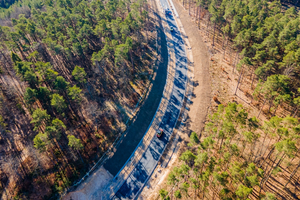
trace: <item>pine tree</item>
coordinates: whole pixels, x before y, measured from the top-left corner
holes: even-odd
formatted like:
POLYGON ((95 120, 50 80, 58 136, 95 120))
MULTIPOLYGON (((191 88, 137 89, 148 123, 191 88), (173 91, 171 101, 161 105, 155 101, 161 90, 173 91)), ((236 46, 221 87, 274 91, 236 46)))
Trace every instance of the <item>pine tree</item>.
POLYGON ((75 80, 82 84, 86 82, 86 79, 85 78, 87 74, 86 73, 84 69, 85 68, 78 67, 80 66, 75 66, 75 67, 72 73, 72 76, 74 76, 75 80))
POLYGON ((63 97, 58 94, 53 94, 52 97, 51 101, 51 105, 60 113, 61 113, 65 110, 67 106, 63 97))
POLYGON ((46 147, 49 139, 48 140, 48 136, 44 133, 40 133, 36 135, 33 141, 34 143, 34 147, 40 151, 40 152, 44 152, 46 151, 46 147))
POLYGON ((80 157, 82 162, 84 163, 83 159, 82 158, 80 152, 79 154, 79 150, 82 150, 84 147, 79 138, 78 140, 74 135, 68 135, 68 139, 69 141, 68 145, 72 148, 77 151, 80 157))
POLYGON ((32 115, 33 120, 29 123, 33 123, 35 127, 34 130, 37 130, 42 124, 47 122, 50 118, 50 115, 48 115, 46 110, 43 110, 39 108, 35 109, 32 115))
POLYGON ((26 91, 24 95, 24 100, 25 100, 27 105, 32 105, 36 100, 37 93, 36 90, 29 87, 28 88, 27 86, 26 91))

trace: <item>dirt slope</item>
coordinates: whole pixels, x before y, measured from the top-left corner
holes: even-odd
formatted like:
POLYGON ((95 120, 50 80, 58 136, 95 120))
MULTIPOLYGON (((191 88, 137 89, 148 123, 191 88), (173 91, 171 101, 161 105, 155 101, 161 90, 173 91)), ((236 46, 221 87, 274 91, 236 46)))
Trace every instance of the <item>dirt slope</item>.
POLYGON ((191 46, 191 50, 193 55, 194 63, 194 88, 192 102, 190 109, 188 113, 188 120, 190 120, 190 125, 189 129, 198 133, 199 133, 204 124, 203 122, 205 121, 208 108, 210 106, 211 96, 211 80, 209 72, 209 61, 210 55, 207 47, 201 36, 198 32, 199 31, 195 24, 188 15, 188 12, 185 11, 181 5, 179 5, 177 1, 173 1, 175 7, 179 15, 188 39, 191 46))

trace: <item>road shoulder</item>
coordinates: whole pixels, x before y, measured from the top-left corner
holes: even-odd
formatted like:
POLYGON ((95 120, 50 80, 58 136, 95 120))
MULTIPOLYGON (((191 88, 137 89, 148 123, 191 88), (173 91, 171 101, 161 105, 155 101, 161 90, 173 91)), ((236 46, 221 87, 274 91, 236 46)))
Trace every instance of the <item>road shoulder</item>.
POLYGON ((195 23, 191 19, 186 10, 181 6, 177 0, 172 1, 180 17, 181 22, 185 31, 190 44, 194 62, 194 84, 193 97, 191 101, 190 109, 188 113, 188 118, 190 125, 190 129, 196 133, 200 133, 201 129, 203 128, 207 113, 211 100, 211 79, 209 71, 210 59, 210 55, 207 47, 203 40, 195 23))

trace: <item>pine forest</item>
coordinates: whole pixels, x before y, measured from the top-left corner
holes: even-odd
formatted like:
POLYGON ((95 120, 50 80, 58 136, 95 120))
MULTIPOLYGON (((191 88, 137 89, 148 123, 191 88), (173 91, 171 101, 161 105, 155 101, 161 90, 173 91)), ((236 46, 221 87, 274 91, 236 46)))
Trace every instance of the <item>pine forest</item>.
POLYGON ((235 74, 236 85, 231 95, 237 95, 237 91, 243 92, 238 99, 248 106, 239 105, 235 100, 227 100, 220 95, 214 94, 205 125, 201 132, 191 132, 185 146, 181 151, 178 163, 173 167, 167 177, 165 186, 159 190, 158 199, 261 199, 265 200, 286 199, 299 199, 298 187, 300 160, 299 150, 300 146, 299 106, 300 86, 299 78, 300 42, 298 1, 234 0, 200 0, 196 1, 180 0, 179 3, 186 11, 203 36, 211 43, 212 49, 222 55, 218 61, 211 58, 213 67, 219 62, 226 62, 231 69, 226 68, 221 66, 220 73, 226 74, 224 79, 230 80, 229 74, 235 74), (245 103, 248 98, 249 102, 245 103))
MULTIPOLYGON (((157 56, 155 11, 151 6, 154 1, 138 0, 1 0, 0 6, 0 199, 58 199, 91 169, 129 126, 150 86, 157 56)), ((281 1, 277 0, 174 0, 185 10, 201 35, 211 46, 209 53, 221 55, 220 61, 210 56, 210 69, 225 61, 230 69, 223 66, 210 74, 213 81, 212 87, 227 87, 214 81, 217 73, 225 74, 226 80, 236 83, 230 97, 223 98, 220 91, 226 89, 217 89, 212 96, 205 124, 199 132, 190 130, 188 139, 180 149, 179 159, 171 168, 164 185, 159 189, 157 199, 184 199, 233 200, 260 199, 264 200, 287 199, 299 199, 300 153, 300 17, 300 0, 281 1)))
POLYGON ((126 128, 126 122, 132 118, 136 105, 146 90, 149 84, 149 76, 152 72, 155 40, 150 31, 152 24, 148 17, 148 5, 146 1, 112 0, 107 1, 95 0, 91 1, 79 0, 40 0, 8 1, 1 1, 0 8, 0 125, 1 129, 0 140, 0 199, 57 199, 60 193, 84 176, 87 171, 94 165, 115 140, 126 128))

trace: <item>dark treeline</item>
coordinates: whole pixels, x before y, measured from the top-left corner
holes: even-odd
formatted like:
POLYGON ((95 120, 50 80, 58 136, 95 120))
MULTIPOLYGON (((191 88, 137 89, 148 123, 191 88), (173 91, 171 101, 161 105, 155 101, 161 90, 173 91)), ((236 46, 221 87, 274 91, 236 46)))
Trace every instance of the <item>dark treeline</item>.
POLYGON ((300 1, 298 0, 282 0, 281 3, 286 4, 291 4, 291 5, 299 7, 300 5, 300 1))
POLYGON ((44 4, 43 5, 44 0, 24 0, 20 1, 1 1, 3 5, 4 6, 0 6, 0 25, 11 26, 12 26, 11 19, 14 18, 18 18, 19 13, 20 14, 24 14, 27 18, 28 17, 31 15, 31 9, 35 8, 36 9, 42 9, 44 4))
POLYGON ((0 7, 3 8, 9 8, 10 6, 11 5, 15 3, 15 0, 1 0, 0 3, 0 7))
POLYGON ((0 143, 1 164, 0 173, 0 193, 3 199, 19 198, 26 199, 47 199, 55 196, 81 177, 107 149, 124 127, 127 120, 147 82, 146 75, 150 69, 151 50, 147 43, 151 40, 147 32, 150 26, 147 3, 142 0, 132 2, 125 0, 94 1, 76 0, 47 0, 43 1, 32 1, 28 6, 30 12, 11 19, 11 26, 0 26, 0 56, 1 60, 0 91, 1 102, 0 113, 1 128, 0 143))

